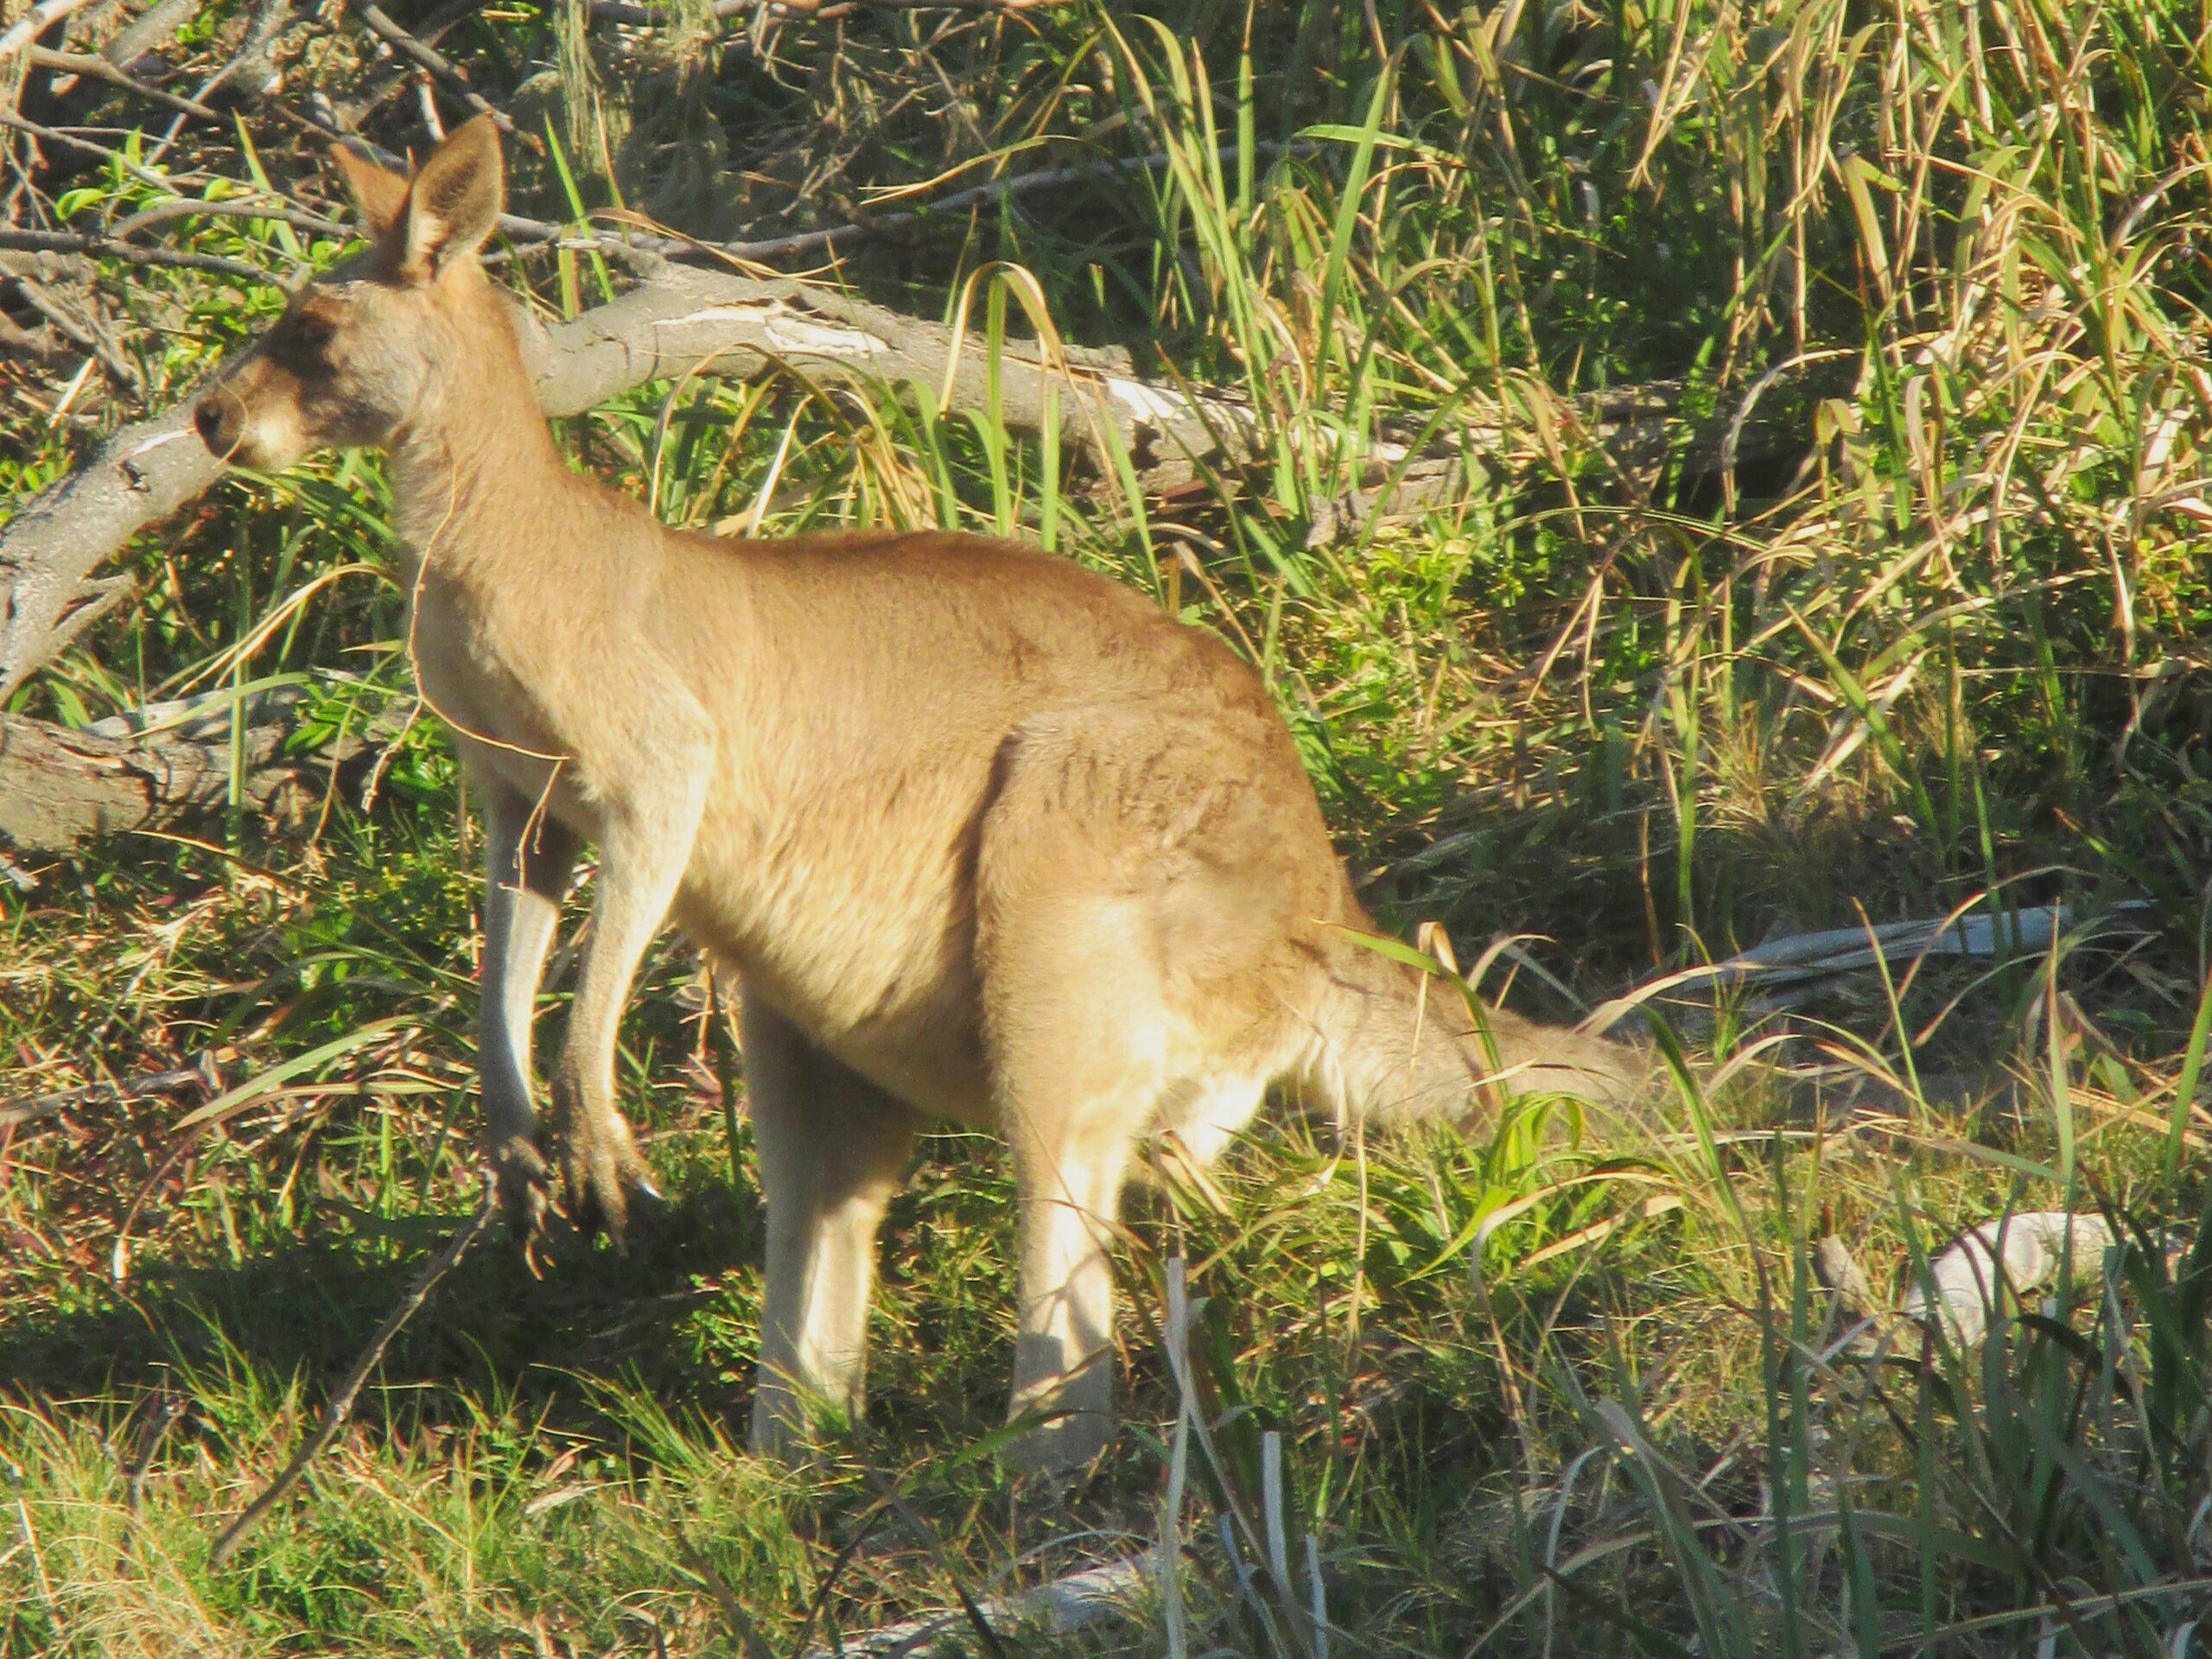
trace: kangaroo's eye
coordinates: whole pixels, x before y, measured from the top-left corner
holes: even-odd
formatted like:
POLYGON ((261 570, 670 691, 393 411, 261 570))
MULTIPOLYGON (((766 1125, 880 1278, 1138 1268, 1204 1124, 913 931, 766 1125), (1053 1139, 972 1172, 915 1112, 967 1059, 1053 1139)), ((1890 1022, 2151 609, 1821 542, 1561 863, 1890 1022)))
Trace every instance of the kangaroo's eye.
POLYGON ((280 359, 304 366, 321 359, 335 332, 334 323, 328 317, 311 312, 302 312, 288 319, 272 338, 270 345, 280 359))

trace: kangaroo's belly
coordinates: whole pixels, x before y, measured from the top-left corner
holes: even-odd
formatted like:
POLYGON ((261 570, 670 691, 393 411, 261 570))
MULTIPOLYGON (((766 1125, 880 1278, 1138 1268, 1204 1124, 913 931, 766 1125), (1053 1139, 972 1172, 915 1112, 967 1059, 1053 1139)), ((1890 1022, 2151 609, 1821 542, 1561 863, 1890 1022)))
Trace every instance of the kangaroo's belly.
POLYGON ((872 787, 864 780, 763 823, 751 814, 709 812, 675 907, 676 918, 694 940, 742 975, 749 994, 761 997, 826 1052, 900 1098, 932 1114, 983 1127, 992 1121, 975 955, 974 835, 969 821, 980 808, 980 779, 971 803, 940 773, 934 788, 872 787))

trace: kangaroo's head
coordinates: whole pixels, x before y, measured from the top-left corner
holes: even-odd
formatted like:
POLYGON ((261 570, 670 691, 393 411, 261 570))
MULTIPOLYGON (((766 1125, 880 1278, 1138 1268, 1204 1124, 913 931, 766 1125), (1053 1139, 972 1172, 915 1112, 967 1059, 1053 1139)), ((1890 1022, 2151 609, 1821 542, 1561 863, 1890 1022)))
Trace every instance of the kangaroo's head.
POLYGON ((211 451, 226 460, 274 472, 327 446, 387 446, 426 413, 428 405, 454 384, 486 330, 509 327, 476 258, 503 208, 504 176, 497 133, 489 117, 479 117, 453 131, 411 176, 401 177, 340 146, 332 154, 369 238, 370 250, 308 285, 263 339, 224 370, 194 408, 194 424, 211 451))

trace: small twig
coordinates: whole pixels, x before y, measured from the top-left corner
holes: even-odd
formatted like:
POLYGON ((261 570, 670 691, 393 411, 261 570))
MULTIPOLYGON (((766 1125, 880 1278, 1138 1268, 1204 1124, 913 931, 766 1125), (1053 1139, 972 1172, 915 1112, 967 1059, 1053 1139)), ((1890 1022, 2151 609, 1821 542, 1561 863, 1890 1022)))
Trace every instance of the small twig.
POLYGON ((135 393, 143 389, 136 370, 92 320, 76 316, 36 279, 19 274, 12 279, 23 299, 57 331, 94 356, 118 385, 135 393))
POLYGON ((118 259, 134 265, 181 268, 224 275, 261 284, 278 283, 282 279, 275 274, 246 263, 227 257, 128 245, 111 237, 85 232, 0 229, 0 249, 80 253, 100 258, 118 259))
POLYGON ((316 1432, 302 1444, 283 1470, 221 1534, 210 1551, 209 1570, 223 1569, 245 1540, 302 1478, 311 1462, 334 1442, 350 1416, 356 1398, 396 1335, 427 1302, 434 1290, 493 1223, 499 1213, 494 1178, 488 1167, 481 1172, 482 1189, 475 1212, 454 1231, 443 1248, 425 1265, 360 1354, 325 1408, 316 1432))
POLYGON ((315 213, 249 200, 205 200, 191 198, 181 198, 155 205, 129 216, 113 226, 108 234, 125 242, 140 231, 181 218, 207 216, 281 221, 295 228, 347 242, 359 235, 354 228, 315 213))
POLYGON ((542 144, 531 135, 519 135, 512 120, 474 89, 463 72, 433 48, 399 25, 374 3, 360 8, 361 21, 373 32, 449 87, 474 112, 489 115, 503 135, 518 136, 534 149, 542 149, 542 144))
POLYGON ((0 352, 47 364, 67 359, 73 355, 73 344, 48 322, 34 330, 26 330, 0 314, 0 352))
POLYGON ((202 103, 146 84, 101 55, 60 51, 33 47, 26 54, 28 62, 34 67, 67 74, 92 77, 129 92, 137 97, 198 119, 219 123, 226 119, 220 112, 202 103))
POLYGON ((174 1094, 195 1086, 211 1091, 221 1088, 220 1066, 236 1058, 235 1049, 207 1055, 192 1065, 143 1074, 118 1082, 97 1082, 0 1105, 0 1134, 48 1118, 80 1106, 125 1103, 148 1096, 174 1094))
POLYGON ((97 157, 104 162, 113 164, 142 183, 161 191, 176 190, 180 181, 131 160, 117 148, 89 140, 75 132, 49 127, 23 117, 19 111, 0 106, 0 125, 29 134, 41 145, 54 145, 97 157))

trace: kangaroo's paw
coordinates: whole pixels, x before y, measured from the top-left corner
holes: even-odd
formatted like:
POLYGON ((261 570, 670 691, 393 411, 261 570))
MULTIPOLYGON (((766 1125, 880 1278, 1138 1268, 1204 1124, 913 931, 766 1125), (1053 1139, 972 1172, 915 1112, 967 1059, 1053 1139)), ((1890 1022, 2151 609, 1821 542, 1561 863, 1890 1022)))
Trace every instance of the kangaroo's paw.
POLYGON ((567 1200, 566 1211, 581 1231, 604 1231, 619 1251, 626 1249, 627 1229, 634 1201, 639 1198, 658 1202, 663 1196, 624 1124, 603 1128, 573 1130, 560 1136, 557 1154, 567 1200))
POLYGON ((527 1243, 541 1235, 552 1206, 552 1172, 534 1135, 524 1132, 492 1144, 487 1152, 496 1180, 499 1204, 512 1230, 527 1243))

